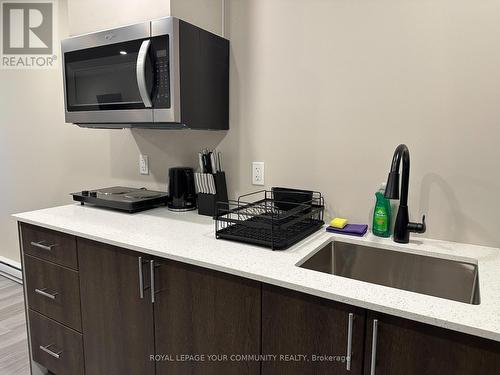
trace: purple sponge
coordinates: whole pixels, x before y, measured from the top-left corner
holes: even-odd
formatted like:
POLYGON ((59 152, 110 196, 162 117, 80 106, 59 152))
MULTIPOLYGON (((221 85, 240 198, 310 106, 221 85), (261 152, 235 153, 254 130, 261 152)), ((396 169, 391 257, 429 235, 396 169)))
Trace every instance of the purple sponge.
POLYGON ((364 224, 347 224, 344 228, 340 229, 341 228, 335 228, 330 226, 325 229, 329 232, 348 235, 362 237, 364 236, 368 229, 368 225, 364 224))

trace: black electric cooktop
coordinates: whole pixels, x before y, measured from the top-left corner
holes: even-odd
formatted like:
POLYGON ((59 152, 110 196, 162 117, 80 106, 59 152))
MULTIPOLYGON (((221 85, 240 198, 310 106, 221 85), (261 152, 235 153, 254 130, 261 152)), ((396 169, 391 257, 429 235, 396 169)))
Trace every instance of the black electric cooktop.
POLYGON ((97 206, 124 211, 131 213, 149 209, 162 205, 166 205, 168 198, 167 193, 163 192, 148 190, 144 188, 139 189, 119 186, 93 190, 85 190, 71 194, 74 200, 79 202, 83 205, 87 203, 97 206))

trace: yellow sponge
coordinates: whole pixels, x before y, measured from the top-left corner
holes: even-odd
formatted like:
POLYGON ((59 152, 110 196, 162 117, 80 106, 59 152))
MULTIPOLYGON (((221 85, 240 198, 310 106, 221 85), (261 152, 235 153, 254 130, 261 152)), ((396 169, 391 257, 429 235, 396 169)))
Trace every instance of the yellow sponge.
POLYGON ((335 218, 331 220, 330 224, 332 227, 342 229, 347 225, 348 221, 347 219, 341 218, 335 218))

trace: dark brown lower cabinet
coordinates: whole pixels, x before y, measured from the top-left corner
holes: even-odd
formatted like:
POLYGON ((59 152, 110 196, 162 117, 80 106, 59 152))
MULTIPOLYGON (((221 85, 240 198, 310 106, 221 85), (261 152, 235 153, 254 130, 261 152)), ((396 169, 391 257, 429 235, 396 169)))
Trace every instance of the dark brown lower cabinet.
POLYGON ((500 343, 404 319, 386 315, 207 269, 147 255, 33 226, 22 226, 21 234, 32 356, 33 360, 55 374, 116 375, 308 375, 329 374, 374 375, 500 375, 500 343))
POLYGON ((250 280, 177 262, 162 260, 155 269, 156 288, 157 292, 154 303, 156 352, 159 356, 156 366, 156 375, 186 374, 195 375, 260 375, 260 364, 258 356, 260 352, 261 310, 261 283, 250 280), (256 357, 242 357, 248 355, 256 357))
POLYGON ((78 239, 78 251, 86 375, 126 375, 180 374, 221 375, 227 374, 260 375, 260 340, 261 318, 261 283, 173 261, 153 259, 143 254, 83 239, 78 239), (254 359, 247 360, 240 355, 255 355, 254 359))
POLYGON ((365 375, 486 375, 498 375, 500 371, 500 343, 487 340, 408 320, 385 315, 368 312, 367 317, 367 327, 365 365, 365 375))
POLYGON ((84 364, 82 342, 82 334, 67 327, 30 309, 28 313, 33 359, 44 366, 50 371, 56 374, 84 375, 84 364))
POLYGON ((363 364, 363 352, 365 317, 365 311, 361 309, 285 289, 268 285, 262 285, 262 353, 270 356, 277 355, 262 362, 262 375, 284 375, 349 374, 358 375, 362 374, 363 364), (349 348, 351 357, 349 371, 347 357, 349 348))
POLYGON ((143 274, 139 275, 139 254, 116 247, 83 239, 78 239, 78 254, 80 273, 82 324, 84 339, 85 375, 123 375, 128 374, 153 375, 155 371, 155 363, 149 357, 154 354, 154 340, 153 307, 146 291, 143 299, 140 295, 140 275, 143 279, 145 289, 149 276, 147 264, 143 266, 143 274))

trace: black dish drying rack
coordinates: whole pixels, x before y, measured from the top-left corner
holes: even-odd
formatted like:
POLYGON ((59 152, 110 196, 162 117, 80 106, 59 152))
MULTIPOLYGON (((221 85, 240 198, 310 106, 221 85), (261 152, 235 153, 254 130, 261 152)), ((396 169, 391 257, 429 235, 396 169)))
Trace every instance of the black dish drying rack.
POLYGON ((270 191, 263 190, 241 196, 236 200, 232 200, 225 202, 218 202, 215 218, 216 238, 230 240, 268 247, 274 250, 284 250, 320 229, 324 224, 323 218, 324 212, 324 197, 318 192, 283 188, 274 188, 270 191))

